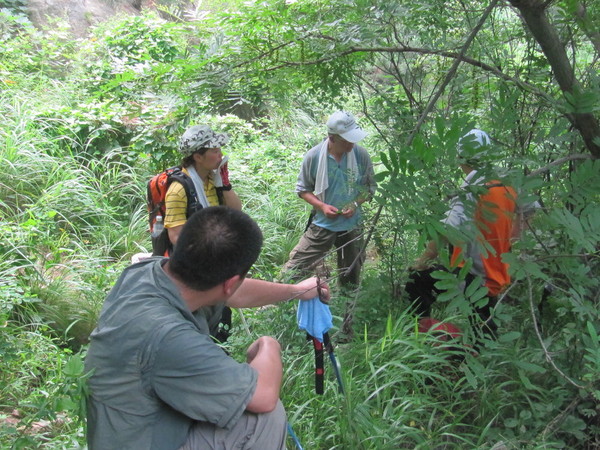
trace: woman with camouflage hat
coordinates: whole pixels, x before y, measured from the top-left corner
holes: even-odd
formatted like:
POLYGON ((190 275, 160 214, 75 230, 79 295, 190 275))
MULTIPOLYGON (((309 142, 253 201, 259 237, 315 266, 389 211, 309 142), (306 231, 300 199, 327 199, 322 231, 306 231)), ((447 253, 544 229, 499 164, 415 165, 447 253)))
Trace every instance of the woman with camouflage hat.
MULTIPOLYGON (((205 207, 223 205, 236 209, 241 210, 241 201, 230 185, 227 158, 222 156, 221 147, 229 142, 229 136, 224 133, 215 133, 208 125, 196 125, 187 129, 180 139, 179 150, 183 157, 182 166, 183 172, 191 178, 194 184, 197 195, 196 201, 199 209, 205 207)), ((187 219, 187 208, 188 200, 184 187, 180 182, 174 181, 169 187, 165 198, 166 214, 164 221, 171 242, 174 246, 187 219)))

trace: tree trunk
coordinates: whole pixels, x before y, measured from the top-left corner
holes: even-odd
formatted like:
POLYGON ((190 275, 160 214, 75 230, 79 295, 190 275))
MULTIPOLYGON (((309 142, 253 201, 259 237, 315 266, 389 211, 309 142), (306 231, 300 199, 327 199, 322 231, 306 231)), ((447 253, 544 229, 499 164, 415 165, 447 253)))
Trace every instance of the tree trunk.
MULTIPOLYGON (((566 52, 553 25, 549 21, 545 11, 546 2, 539 0, 510 0, 511 4, 518 9, 527 27, 540 46, 554 72, 555 78, 562 91, 574 94, 579 90, 580 86, 574 75, 574 71, 566 52)), ((600 140, 600 126, 594 114, 576 112, 571 115, 575 126, 581 135, 587 148, 595 158, 600 157, 600 145, 593 140, 600 140)))

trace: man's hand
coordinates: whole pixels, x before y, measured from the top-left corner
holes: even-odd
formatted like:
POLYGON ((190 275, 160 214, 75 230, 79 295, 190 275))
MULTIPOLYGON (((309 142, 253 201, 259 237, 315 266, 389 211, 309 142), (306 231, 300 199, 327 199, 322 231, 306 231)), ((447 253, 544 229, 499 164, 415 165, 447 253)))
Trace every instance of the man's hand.
POLYGON ((410 269, 418 271, 422 271, 428 269, 436 259, 438 255, 437 244, 433 241, 429 241, 424 252, 410 267, 410 269))
POLYGON ((344 207, 340 212, 341 215, 346 218, 351 218, 355 213, 359 205, 355 202, 352 203, 344 207))
POLYGON ((281 385, 283 371, 281 357, 281 348, 279 343, 274 338, 266 336, 262 336, 250 345, 247 351, 247 363, 257 372, 258 376, 256 388, 253 396, 246 408, 248 411, 256 413, 265 413, 274 410, 279 399, 279 392, 281 385))
MULTIPOLYGON (((249 278, 245 278, 239 287, 226 301, 227 306, 234 308, 243 308, 258 307, 296 299, 307 300, 319 296, 318 288, 317 277, 313 277, 295 284, 278 283, 249 278)), ((321 296, 324 301, 328 301, 330 297, 329 288, 326 283, 320 282, 321 296)))
POLYGON ((335 207, 331 205, 323 203, 321 207, 321 210, 326 217, 332 219, 339 217, 340 213, 340 211, 335 207))
POLYGON ((297 298, 301 300, 309 300, 316 297, 320 297, 321 301, 327 303, 330 299, 330 292, 329 287, 326 283, 322 281, 317 277, 312 277, 296 284, 296 287, 298 294, 297 298))

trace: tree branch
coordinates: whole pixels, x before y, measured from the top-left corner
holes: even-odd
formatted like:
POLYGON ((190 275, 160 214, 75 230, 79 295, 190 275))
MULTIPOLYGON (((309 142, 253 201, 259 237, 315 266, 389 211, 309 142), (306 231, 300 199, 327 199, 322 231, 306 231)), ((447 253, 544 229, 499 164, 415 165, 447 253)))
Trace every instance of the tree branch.
POLYGON ((579 397, 575 397, 565 409, 558 414, 555 418, 550 421, 543 431, 541 435, 544 441, 548 435, 565 419, 565 417, 583 400, 579 397))
POLYGON ((431 111, 448 84, 455 75, 459 65, 475 37, 480 30, 487 19, 491 12, 498 2, 498 0, 492 0, 482 15, 479 21, 467 38, 460 51, 460 58, 455 59, 442 84, 430 101, 423 112, 411 134, 408 139, 407 143, 410 147, 414 138, 420 129, 430 111, 431 111))
MULTIPOLYGON (((265 73, 280 70, 287 67, 309 66, 316 65, 331 61, 344 56, 348 56, 357 53, 414 53, 428 55, 440 56, 457 60, 491 73, 499 78, 513 83, 519 87, 543 99, 555 107, 559 107, 558 102, 553 97, 534 86, 524 81, 503 72, 497 68, 474 58, 455 52, 443 50, 436 50, 417 47, 404 46, 398 47, 359 47, 353 46, 341 52, 313 60, 305 61, 286 61, 276 66, 264 69, 265 73)), ((574 120, 571 114, 563 112, 566 118, 575 126, 574 120)), ((268 53, 264 53, 261 57, 254 58, 253 61, 265 56, 268 53)))
POLYGON ((536 176, 549 171, 552 167, 564 164, 566 162, 574 160, 592 159, 593 157, 592 155, 584 154, 573 154, 553 161, 546 166, 535 170, 531 172, 528 176, 531 177, 536 176))
POLYGON ((550 255, 542 256, 538 258, 535 258, 534 262, 535 261, 537 262, 550 259, 563 258, 600 258, 600 255, 590 254, 561 254, 559 255, 550 255))
POLYGON ((579 389, 586 389, 586 386, 581 385, 574 381, 561 370, 555 363, 546 347, 542 336, 539 329, 537 320, 535 314, 535 307, 533 303, 533 293, 531 279, 527 275, 529 298, 530 308, 534 330, 535 332, 541 347, 545 355, 546 360, 554 369, 557 373, 569 383, 579 389))
POLYGON ((586 6, 580 2, 575 5, 575 15, 583 31, 590 40, 594 46, 598 54, 600 54, 600 32, 592 27, 589 26, 587 13, 586 6))

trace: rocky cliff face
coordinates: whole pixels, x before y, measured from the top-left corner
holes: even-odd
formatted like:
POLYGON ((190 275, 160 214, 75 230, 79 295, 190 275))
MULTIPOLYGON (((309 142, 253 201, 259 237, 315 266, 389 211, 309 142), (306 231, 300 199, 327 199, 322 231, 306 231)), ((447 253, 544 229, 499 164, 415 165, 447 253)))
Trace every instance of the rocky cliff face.
POLYGON ((122 13, 129 14, 138 14, 145 8, 150 8, 154 7, 155 0, 27 0, 27 8, 29 19, 36 25, 48 25, 48 18, 55 17, 59 17, 68 21, 75 35, 82 36, 86 34, 89 27, 103 21, 116 14, 122 13))

